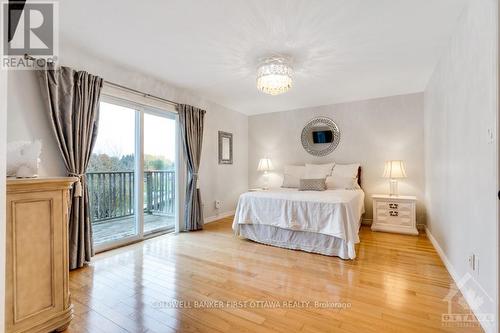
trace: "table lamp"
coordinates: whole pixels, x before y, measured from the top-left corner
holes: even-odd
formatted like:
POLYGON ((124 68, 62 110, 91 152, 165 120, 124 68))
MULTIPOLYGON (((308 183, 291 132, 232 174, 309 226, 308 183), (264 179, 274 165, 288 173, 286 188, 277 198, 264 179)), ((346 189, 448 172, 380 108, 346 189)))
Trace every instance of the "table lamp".
POLYGON ((385 162, 385 167, 383 175, 384 178, 390 178, 390 196, 399 196, 398 189, 398 178, 407 178, 404 161, 400 160, 391 160, 385 162))
POLYGON ((269 188, 269 178, 268 171, 270 171, 274 169, 271 160, 268 158, 261 158, 258 165, 257 171, 263 171, 264 173, 264 184, 263 189, 266 190, 269 188))

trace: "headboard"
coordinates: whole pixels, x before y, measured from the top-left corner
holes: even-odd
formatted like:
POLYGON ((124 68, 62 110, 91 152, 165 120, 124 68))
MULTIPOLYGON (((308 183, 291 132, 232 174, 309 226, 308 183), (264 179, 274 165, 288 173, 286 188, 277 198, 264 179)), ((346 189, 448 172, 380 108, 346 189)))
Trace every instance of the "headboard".
POLYGON ((361 188, 361 170, 362 172, 361 165, 358 169, 358 175, 357 173, 358 183, 361 188))

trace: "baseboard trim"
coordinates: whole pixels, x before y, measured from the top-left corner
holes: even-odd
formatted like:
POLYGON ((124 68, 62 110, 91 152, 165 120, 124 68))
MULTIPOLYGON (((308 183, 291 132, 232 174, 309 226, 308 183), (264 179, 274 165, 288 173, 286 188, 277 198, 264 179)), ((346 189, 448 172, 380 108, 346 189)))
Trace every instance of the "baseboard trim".
POLYGON ((425 224, 417 223, 416 228, 417 226, 417 230, 424 232, 425 232, 426 228, 426 225, 425 224))
POLYGON ((455 283, 459 280, 456 272, 452 265, 444 253, 444 252, 435 238, 427 227, 425 227, 425 232, 430 241, 447 269, 455 283))
MULTIPOLYGON (((430 231, 426 225, 425 228, 425 233, 443 262, 446 268, 454 281, 456 286, 458 287, 473 313, 479 318, 480 310, 478 306, 475 306, 476 302, 472 299, 469 293, 465 291, 460 283, 461 278, 459 277, 457 272, 445 254, 438 242, 435 238, 430 231)), ((489 333, 494 331, 494 327, 491 326, 484 322, 480 321, 481 326, 485 332, 489 333)), ((481 289, 483 289, 480 285, 476 282, 481 289)), ((483 290, 484 294, 486 292, 483 290)))
POLYGON ((204 223, 206 224, 214 222, 220 219, 229 217, 235 214, 235 210, 233 210, 231 211, 224 212, 216 215, 204 218, 204 223))
POLYGON ((372 224, 373 220, 368 218, 364 218, 361 220, 361 224, 363 225, 370 226, 372 224))

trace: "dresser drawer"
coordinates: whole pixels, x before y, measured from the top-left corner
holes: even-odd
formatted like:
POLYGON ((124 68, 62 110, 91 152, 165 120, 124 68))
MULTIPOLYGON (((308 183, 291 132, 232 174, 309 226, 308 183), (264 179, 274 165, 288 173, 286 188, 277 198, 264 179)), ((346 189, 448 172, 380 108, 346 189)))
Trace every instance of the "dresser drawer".
POLYGON ((385 209, 378 209, 377 212, 377 216, 380 217, 399 217, 410 218, 412 215, 412 209, 400 209, 402 210, 396 209, 387 209, 383 208, 385 209))
POLYGON ((406 216, 395 216, 379 215, 376 220, 377 223, 382 224, 389 225, 404 226, 411 227, 413 224, 413 220, 411 216, 410 215, 406 216))
POLYGON ((385 202, 377 201, 377 209, 382 210, 386 209, 389 210, 402 210, 411 211, 413 207, 413 203, 399 202, 385 202))

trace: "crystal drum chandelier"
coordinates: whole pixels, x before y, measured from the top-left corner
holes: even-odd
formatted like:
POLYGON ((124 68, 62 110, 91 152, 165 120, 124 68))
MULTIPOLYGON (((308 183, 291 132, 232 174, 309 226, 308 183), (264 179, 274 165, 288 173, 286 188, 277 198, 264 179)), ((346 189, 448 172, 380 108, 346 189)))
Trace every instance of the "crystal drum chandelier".
POLYGON ((283 57, 272 57, 270 58, 266 58, 259 66, 257 70, 257 88, 266 94, 275 95, 281 94, 287 92, 292 86, 292 79, 293 69, 290 64, 289 60, 283 57))

